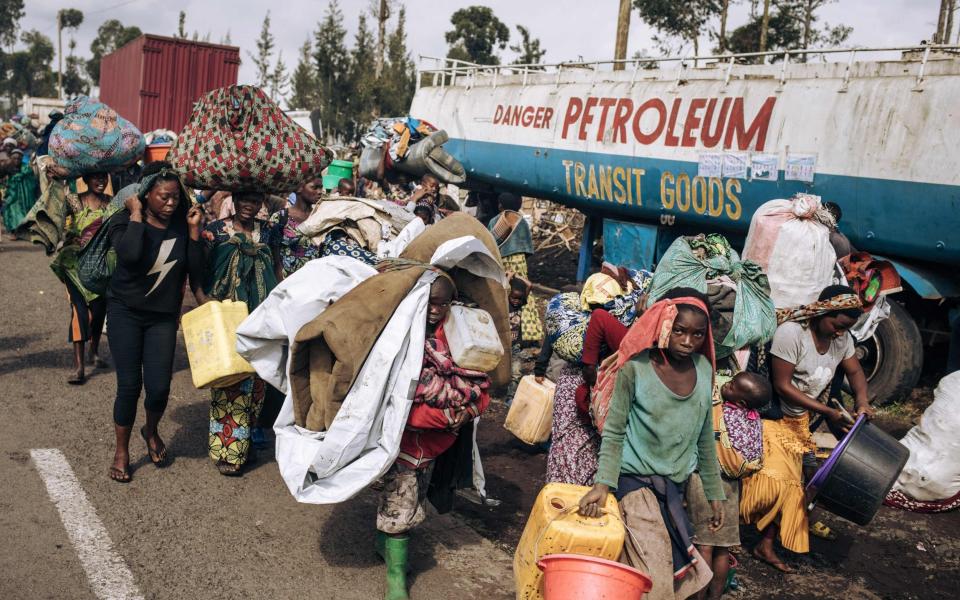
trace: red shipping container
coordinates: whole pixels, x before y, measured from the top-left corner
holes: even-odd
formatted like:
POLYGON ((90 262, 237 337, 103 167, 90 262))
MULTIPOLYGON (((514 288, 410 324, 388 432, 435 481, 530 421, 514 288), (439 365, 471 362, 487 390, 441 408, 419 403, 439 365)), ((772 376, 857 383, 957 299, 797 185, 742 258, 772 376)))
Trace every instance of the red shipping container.
POLYGON ((144 133, 157 129, 168 129, 179 133, 188 121, 194 104, 202 95, 211 90, 236 84, 240 62, 239 48, 147 34, 141 36, 102 58, 100 77, 100 99, 138 127, 144 133))

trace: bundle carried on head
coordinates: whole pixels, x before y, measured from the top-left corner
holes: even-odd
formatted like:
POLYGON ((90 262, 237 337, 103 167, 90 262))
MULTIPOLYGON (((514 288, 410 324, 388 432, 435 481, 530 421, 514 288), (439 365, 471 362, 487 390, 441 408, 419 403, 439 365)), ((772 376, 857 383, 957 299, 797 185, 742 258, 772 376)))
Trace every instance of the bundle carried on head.
POLYGON ((94 101, 84 95, 75 99, 66 107, 63 118, 56 125, 51 133, 49 141, 49 153, 57 164, 68 171, 71 177, 77 177, 87 173, 106 172, 120 168, 143 155, 145 145, 144 136, 134 124, 118 115, 116 111, 105 104, 94 101))
POLYGON ((188 185, 196 188, 271 193, 289 193, 297 190, 308 180, 317 176, 329 163, 330 153, 304 129, 295 123, 259 87, 240 85, 217 89, 208 93, 197 102, 189 121, 171 148, 168 159, 181 174, 188 185))

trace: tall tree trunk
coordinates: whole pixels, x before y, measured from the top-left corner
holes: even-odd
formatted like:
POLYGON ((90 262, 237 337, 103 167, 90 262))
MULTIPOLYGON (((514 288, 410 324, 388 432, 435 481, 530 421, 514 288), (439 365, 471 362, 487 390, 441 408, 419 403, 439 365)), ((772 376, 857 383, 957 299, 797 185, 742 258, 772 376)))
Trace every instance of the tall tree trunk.
POLYGON ((956 7, 956 0, 946 0, 947 4, 947 11, 946 22, 941 44, 949 44, 952 35, 953 21, 953 17, 956 7))
MULTIPOLYGON (((614 60, 622 60, 626 58, 628 43, 631 9, 631 0, 620 0, 615 45, 615 53, 614 60)), ((621 70, 626 66, 622 63, 614 63, 614 70, 621 70)))
POLYGON ((951 3, 951 0, 941 0, 937 28, 932 41, 935 44, 941 44, 945 42, 944 34, 946 25, 948 8, 951 3))
POLYGON ((377 14, 378 26, 378 35, 377 50, 375 58, 375 76, 378 80, 381 75, 383 67, 386 43, 386 23, 389 18, 389 4, 388 0, 379 0, 379 9, 377 14))
POLYGON ((761 22, 761 28, 759 44, 759 51, 762 52, 766 51, 767 38, 767 34, 769 26, 770 12, 770 0, 764 0, 763 12, 761 22))
POLYGON ((57 17, 58 47, 57 46, 58 60, 58 99, 64 99, 63 84, 63 64, 62 41, 62 30, 63 26, 61 12, 58 12, 57 17))
MULTIPOLYGON (((803 47, 806 51, 810 47, 812 23, 814 6, 814 0, 805 0, 804 5, 803 45, 803 47)), ((805 53, 802 57, 802 62, 807 62, 809 56, 805 53)))
POLYGON ((722 5, 720 18, 719 39, 719 53, 723 54, 726 50, 727 41, 726 38, 726 28, 729 5, 729 0, 723 0, 722 5))

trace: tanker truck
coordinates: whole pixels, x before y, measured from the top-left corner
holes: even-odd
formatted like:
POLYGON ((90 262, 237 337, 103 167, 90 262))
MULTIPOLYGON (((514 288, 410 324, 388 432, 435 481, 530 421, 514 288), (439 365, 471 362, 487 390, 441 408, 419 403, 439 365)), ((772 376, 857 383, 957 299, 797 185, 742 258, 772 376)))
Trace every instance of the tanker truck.
POLYGON ((676 236, 719 231, 741 248, 754 211, 766 201, 806 191, 842 207, 841 229, 856 247, 893 262, 901 276, 903 291, 890 297, 891 313, 871 338, 858 345, 858 354, 879 403, 907 396, 919 380, 925 351, 949 339, 949 311, 960 295, 960 65, 957 47, 826 50, 678 58, 669 57, 543 65, 482 66, 449 59, 422 58, 410 113, 446 130, 451 140, 444 147, 466 167, 469 188, 513 192, 575 207, 586 214, 578 271, 581 280, 587 273, 593 240, 602 235, 605 257, 612 262, 650 270, 676 236))

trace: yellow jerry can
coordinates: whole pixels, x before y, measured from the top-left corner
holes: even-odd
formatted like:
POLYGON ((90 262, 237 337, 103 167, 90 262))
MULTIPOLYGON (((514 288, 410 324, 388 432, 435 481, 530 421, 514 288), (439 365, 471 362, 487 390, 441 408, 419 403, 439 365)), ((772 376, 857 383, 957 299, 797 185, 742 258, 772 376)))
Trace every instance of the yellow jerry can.
POLYGON ((225 300, 208 302, 182 316, 182 325, 187 353, 194 385, 198 388, 213 388, 228 387, 256 373, 253 367, 236 352, 236 332, 239 325, 249 315, 245 302, 225 300))
POLYGON ((548 483, 541 490, 532 509, 514 557, 514 571, 517 600, 543 600, 543 576, 537 565, 538 559, 551 554, 576 554, 618 561, 622 550, 626 533, 619 515, 619 507, 613 495, 609 494, 603 508, 606 513, 597 518, 589 518, 579 515, 577 511, 579 501, 591 488, 559 483, 548 483))
POLYGON ((536 382, 535 376, 528 375, 521 378, 504 423, 504 427, 525 443, 533 445, 544 442, 550 437, 553 414, 553 401, 556 385, 548 379, 544 379, 542 384, 536 382))

